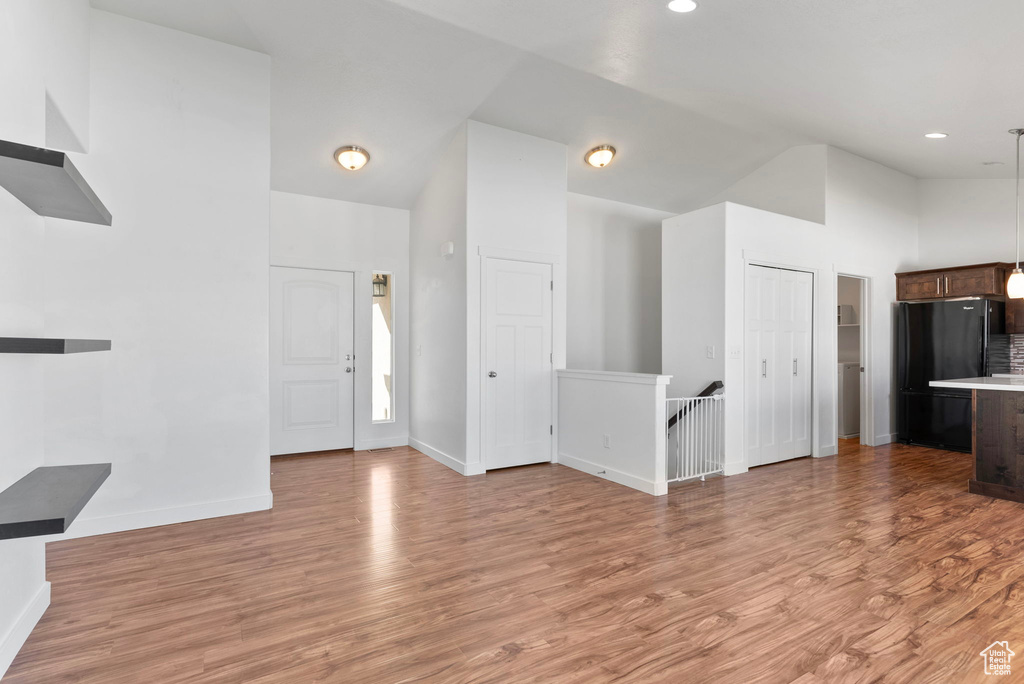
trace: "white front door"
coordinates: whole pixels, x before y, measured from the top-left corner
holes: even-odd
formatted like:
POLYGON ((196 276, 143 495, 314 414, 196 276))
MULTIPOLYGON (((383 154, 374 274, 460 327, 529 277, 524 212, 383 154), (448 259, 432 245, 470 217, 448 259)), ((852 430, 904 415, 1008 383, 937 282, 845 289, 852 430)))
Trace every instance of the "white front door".
POLYGON ((811 455, 811 435, 813 275, 807 272, 748 265, 746 283, 746 444, 748 467, 811 455))
POLYGON ((487 258, 484 265, 485 290, 483 299, 484 349, 483 463, 487 470, 550 461, 552 444, 552 395, 553 381, 552 344, 552 265, 487 258))
POLYGON ((278 267, 271 267, 270 373, 271 391, 271 455, 349 448, 353 447, 353 379, 356 366, 353 349, 353 273, 278 267))

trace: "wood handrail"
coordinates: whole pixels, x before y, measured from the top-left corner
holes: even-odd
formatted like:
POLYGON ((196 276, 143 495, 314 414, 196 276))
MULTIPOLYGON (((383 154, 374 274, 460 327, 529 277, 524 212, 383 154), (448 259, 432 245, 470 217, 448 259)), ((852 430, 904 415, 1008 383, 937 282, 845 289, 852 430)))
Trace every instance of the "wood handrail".
MULTIPOLYGON (((711 396, 724 388, 724 382, 715 380, 711 383, 698 394, 696 398, 711 396)), ((685 405, 683 408, 668 418, 667 429, 671 429, 682 417, 686 415, 690 407, 689 405, 685 405)))

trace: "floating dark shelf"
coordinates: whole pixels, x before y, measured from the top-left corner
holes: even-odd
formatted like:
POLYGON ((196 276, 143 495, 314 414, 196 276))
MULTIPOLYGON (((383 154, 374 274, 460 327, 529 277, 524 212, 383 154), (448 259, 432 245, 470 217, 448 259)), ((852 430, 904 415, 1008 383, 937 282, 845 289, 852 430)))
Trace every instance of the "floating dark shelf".
POLYGON ((97 464, 39 467, 0 493, 0 540, 64 533, 83 508, 111 473, 111 463, 97 464))
POLYGON ((35 354, 68 354, 101 351, 107 351, 111 349, 111 340, 72 339, 56 338, 36 338, 0 337, 0 353, 35 354))
POLYGON ((112 216, 64 152, 0 140, 0 184, 26 205, 39 215, 111 226, 112 216))

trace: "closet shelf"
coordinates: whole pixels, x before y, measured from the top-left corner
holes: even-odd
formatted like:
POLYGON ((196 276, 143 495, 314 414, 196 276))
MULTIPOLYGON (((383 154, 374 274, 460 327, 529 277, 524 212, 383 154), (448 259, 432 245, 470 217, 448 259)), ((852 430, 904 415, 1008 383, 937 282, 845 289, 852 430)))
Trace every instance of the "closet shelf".
POLYGON ((0 185, 40 216, 66 219, 110 226, 112 222, 112 216, 64 152, 0 140, 0 185))
POLYGON ((111 473, 111 463, 39 467, 0 493, 0 540, 65 533, 83 508, 111 473))
POLYGON ((111 340, 105 340, 56 338, 38 338, 0 337, 0 353, 31 354, 68 354, 101 351, 109 351, 111 347, 111 340))

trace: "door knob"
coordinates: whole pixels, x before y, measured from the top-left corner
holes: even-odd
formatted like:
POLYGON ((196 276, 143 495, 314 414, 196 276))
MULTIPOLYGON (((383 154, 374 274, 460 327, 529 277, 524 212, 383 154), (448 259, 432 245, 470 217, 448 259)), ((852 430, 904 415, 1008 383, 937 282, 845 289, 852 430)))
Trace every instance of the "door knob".
POLYGON ((493 378, 497 377, 497 373, 493 371, 491 371, 488 373, 488 377, 493 378))
POLYGON ((345 372, 348 373, 352 373, 354 370, 354 368, 352 367, 346 367, 345 372))

